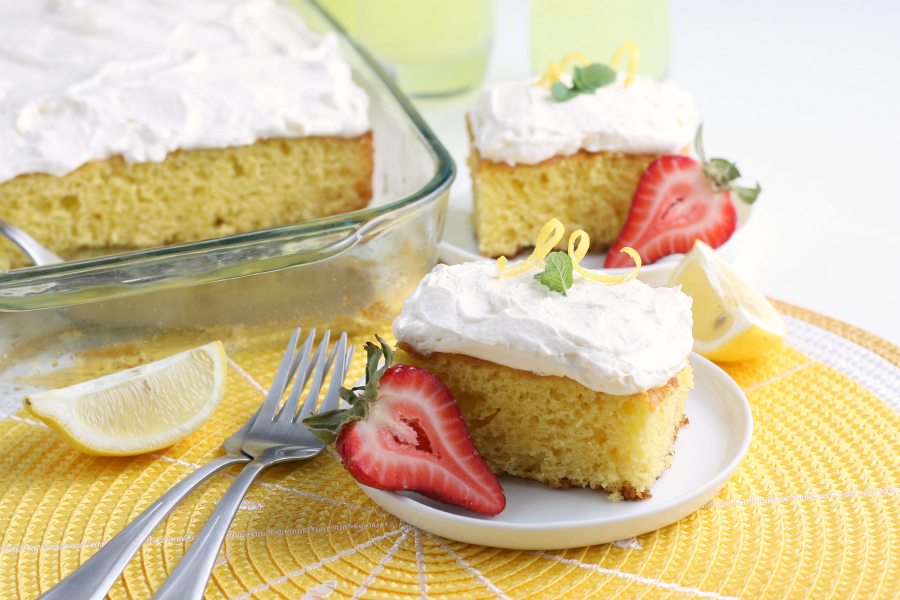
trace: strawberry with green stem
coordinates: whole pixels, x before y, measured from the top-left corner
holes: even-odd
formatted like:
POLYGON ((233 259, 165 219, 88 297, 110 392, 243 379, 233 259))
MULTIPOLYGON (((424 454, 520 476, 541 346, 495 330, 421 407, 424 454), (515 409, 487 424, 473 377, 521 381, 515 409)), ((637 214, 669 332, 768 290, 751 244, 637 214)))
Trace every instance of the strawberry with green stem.
POLYGON ((604 267, 609 268, 631 266, 631 258, 619 251, 625 246, 633 248, 640 254, 643 263, 648 264, 670 254, 688 252, 698 238, 715 248, 727 241, 736 229, 737 219, 731 195, 736 194, 744 203, 753 204, 761 190, 758 184, 753 188, 738 187, 734 182, 741 175, 735 164, 720 158, 706 159, 702 144, 702 126, 696 134, 695 147, 700 161, 684 156, 663 156, 651 163, 641 177, 624 227, 610 249, 604 267))
POLYGON ((348 472, 359 482, 374 488, 397 491, 408 490, 442 502, 489 515, 496 515, 505 508, 506 500, 497 478, 489 469, 472 442, 458 406, 446 386, 435 376, 424 369, 410 365, 393 365, 393 352, 381 338, 376 336, 380 344, 367 343, 366 386, 351 389, 341 388, 341 396, 351 407, 317 414, 303 420, 314 434, 327 443, 334 442, 348 472), (383 355, 385 364, 378 368, 383 355))

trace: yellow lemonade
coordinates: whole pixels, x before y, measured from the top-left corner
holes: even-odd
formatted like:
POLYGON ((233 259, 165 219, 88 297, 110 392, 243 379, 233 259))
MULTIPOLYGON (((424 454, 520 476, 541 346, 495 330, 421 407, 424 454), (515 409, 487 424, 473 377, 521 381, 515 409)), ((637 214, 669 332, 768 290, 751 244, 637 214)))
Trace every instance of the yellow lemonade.
POLYGON ((551 61, 558 61, 568 53, 580 53, 593 62, 608 63, 616 50, 625 41, 635 42, 641 52, 637 72, 651 76, 658 80, 665 78, 669 67, 670 37, 670 17, 668 0, 533 0, 530 19, 530 35, 532 70, 535 75, 543 73, 551 61))
POLYGON ((384 63, 396 78, 399 86, 408 94, 419 97, 444 96, 463 92, 477 85, 483 74, 490 46, 492 27, 492 2, 487 0, 357 0, 359 37, 365 47, 384 63))
POLYGON ((352 35, 356 35, 358 31, 358 19, 357 0, 318 0, 318 4, 330 14, 346 31, 352 35))

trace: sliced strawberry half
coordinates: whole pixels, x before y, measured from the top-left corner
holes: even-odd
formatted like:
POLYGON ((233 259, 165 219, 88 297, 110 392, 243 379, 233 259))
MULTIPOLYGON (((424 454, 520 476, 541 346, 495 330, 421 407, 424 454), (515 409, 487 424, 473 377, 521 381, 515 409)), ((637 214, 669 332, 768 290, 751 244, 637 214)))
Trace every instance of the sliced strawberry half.
POLYGON ((351 407, 315 415, 303 421, 314 434, 328 443, 334 442, 348 472, 359 482, 378 489, 415 492, 447 504, 463 507, 486 515, 496 515, 505 508, 506 500, 497 478, 489 469, 472 442, 458 406, 449 390, 437 377, 424 369, 410 365, 391 365, 393 354, 389 346, 379 337, 381 348, 370 342, 366 345, 368 357, 366 384, 365 388, 342 389, 341 394, 351 407), (379 370, 378 363, 383 355, 386 363, 379 370))
POLYGON ((733 181, 741 175, 735 165, 723 159, 715 158, 707 162, 703 153, 701 134, 703 130, 698 130, 695 146, 701 161, 685 156, 663 156, 651 163, 641 177, 622 231, 610 249, 605 262, 605 268, 631 267, 633 260, 620 249, 630 246, 639 253, 643 264, 648 264, 670 254, 688 252, 698 238, 715 249, 730 238, 736 227, 737 219, 731 196, 735 192, 744 202, 753 203, 761 190, 758 184, 755 189, 734 186, 733 181))

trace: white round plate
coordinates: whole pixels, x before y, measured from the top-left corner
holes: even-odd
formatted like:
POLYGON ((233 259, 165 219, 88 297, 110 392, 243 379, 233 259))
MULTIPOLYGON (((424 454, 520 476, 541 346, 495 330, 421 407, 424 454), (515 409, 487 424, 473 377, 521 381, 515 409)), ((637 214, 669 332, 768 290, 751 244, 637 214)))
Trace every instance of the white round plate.
MULTIPOLYGON (((489 260, 478 253, 477 241, 471 221, 471 194, 464 198, 462 193, 450 199, 441 243, 439 247, 439 259, 446 264, 455 264, 477 260, 489 260)), ((734 265, 740 255, 754 227, 755 222, 752 218, 752 207, 738 200, 734 205, 738 216, 737 228, 731 238, 717 249, 728 262, 734 265)), ((671 274, 684 256, 683 254, 675 254, 663 258, 654 263, 642 266, 637 278, 654 287, 666 286, 671 274)), ((631 268, 603 269, 607 253, 589 253, 581 263, 583 267, 594 270, 601 270, 611 276, 631 272, 631 268)), ((525 258, 531 253, 530 248, 513 258, 508 257, 512 263, 525 258)))
POLYGON ((423 530, 452 540, 494 547, 536 550, 570 548, 611 542, 639 535, 675 522, 700 508, 722 488, 745 456, 752 438, 752 414, 745 395, 730 377, 716 365, 693 353, 689 359, 694 371, 694 387, 687 399, 685 413, 690 422, 678 431, 672 465, 651 488, 652 498, 646 500, 610 502, 604 492, 582 489, 554 490, 539 482, 506 476, 499 478, 507 498, 507 507, 499 515, 488 517, 463 509, 445 505, 416 494, 382 491, 359 484, 363 491, 379 506, 403 520, 423 530))

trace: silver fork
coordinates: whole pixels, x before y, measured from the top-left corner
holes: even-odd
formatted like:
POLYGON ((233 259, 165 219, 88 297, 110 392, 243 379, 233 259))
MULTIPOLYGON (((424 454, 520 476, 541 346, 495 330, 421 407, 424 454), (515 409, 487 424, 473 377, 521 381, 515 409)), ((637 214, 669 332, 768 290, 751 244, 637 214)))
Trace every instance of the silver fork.
MULTIPOLYGON (((264 468, 277 463, 314 457, 324 448, 324 443, 313 435, 301 421, 312 413, 315 408, 324 377, 332 362, 336 363, 330 385, 322 402, 320 412, 336 409, 340 400, 339 392, 343 378, 338 375, 344 373, 353 353, 353 348, 347 349, 347 337, 345 332, 326 360, 325 353, 331 332, 326 332, 314 358, 310 360, 314 331, 298 353, 299 361, 298 375, 287 401, 279 410, 280 396, 268 395, 242 444, 242 451, 254 458, 243 469, 229 488, 199 535, 176 567, 153 597, 154 600, 200 600, 203 596, 217 556, 240 504, 256 477, 264 468), (299 400, 307 378, 299 375, 311 373, 312 377, 306 399, 298 413, 299 400), (315 367, 309 368, 314 361, 315 367)), ((300 332, 297 328, 291 341, 294 345, 300 332)))
MULTIPOLYGON (((89 559, 52 588, 35 600, 103 600, 139 548, 158 526, 187 496, 204 482, 220 471, 232 465, 250 462, 251 458, 241 451, 242 444, 253 423, 260 413, 261 406, 254 415, 223 443, 226 455, 213 460, 196 469, 160 497, 124 528, 89 559)), ((279 402, 292 375, 297 370, 303 348, 292 361, 299 336, 299 328, 294 334, 272 382, 267 397, 279 402)), ((343 371, 337 370, 335 377, 342 381, 350 361, 348 356, 343 365, 343 371)), ((303 371, 305 380, 309 377, 309 367, 303 371)), ((307 340, 308 345, 312 347, 312 342, 307 340)), ((352 347, 348 354, 352 355, 352 347)))

